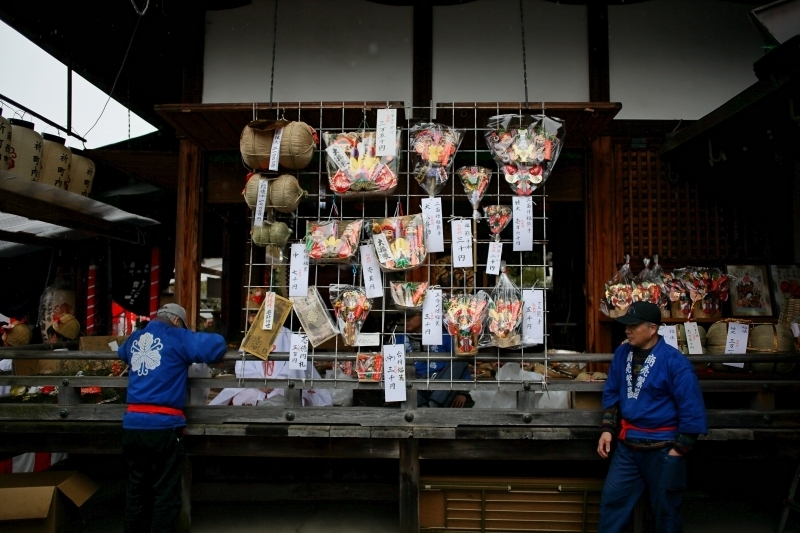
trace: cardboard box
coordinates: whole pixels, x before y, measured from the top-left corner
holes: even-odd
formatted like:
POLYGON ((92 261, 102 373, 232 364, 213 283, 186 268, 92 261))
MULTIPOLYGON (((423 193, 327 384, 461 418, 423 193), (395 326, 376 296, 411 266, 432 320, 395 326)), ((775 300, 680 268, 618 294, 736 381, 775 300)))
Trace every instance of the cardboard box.
POLYGON ((78 510, 100 487, 81 473, 65 471, 0 475, 0 529, 5 533, 56 533, 78 516, 78 510))

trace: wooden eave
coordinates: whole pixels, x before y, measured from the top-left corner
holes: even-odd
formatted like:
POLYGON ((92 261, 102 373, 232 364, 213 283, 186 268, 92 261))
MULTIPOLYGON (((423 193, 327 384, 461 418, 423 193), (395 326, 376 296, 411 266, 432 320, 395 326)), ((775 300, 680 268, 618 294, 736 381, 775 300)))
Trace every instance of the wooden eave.
MULTIPOLYGON (((365 115, 374 117, 375 110, 391 105, 398 110, 398 123, 405 121, 408 110, 401 102, 384 102, 333 102, 279 103, 270 108, 269 104, 167 104, 156 106, 156 110, 178 133, 202 149, 209 151, 238 151, 241 131, 255 116, 259 118, 276 118, 283 116, 290 120, 301 120, 316 128, 325 125, 335 124, 344 129, 356 129, 362 121, 365 115)), ((565 148, 586 148, 591 142, 621 110, 621 104, 612 102, 550 103, 545 102, 544 106, 546 114, 564 120, 566 129, 565 148)), ((526 110, 524 103, 470 103, 439 103, 435 109, 434 121, 459 126, 459 108, 477 109, 479 123, 485 124, 492 115, 511 113, 536 114, 541 112, 542 102, 530 102, 526 110)))
POLYGON ((101 148, 87 151, 87 156, 93 159, 101 160, 131 177, 159 188, 166 191, 177 192, 178 154, 174 152, 164 152, 148 150, 118 150, 101 148))

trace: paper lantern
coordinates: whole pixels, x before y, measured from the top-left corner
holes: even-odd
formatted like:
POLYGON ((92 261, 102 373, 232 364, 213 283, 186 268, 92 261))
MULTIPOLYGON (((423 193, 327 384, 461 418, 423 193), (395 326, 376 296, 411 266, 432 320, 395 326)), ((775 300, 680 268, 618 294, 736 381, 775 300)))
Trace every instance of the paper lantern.
POLYGON ((72 153, 65 145, 65 139, 49 134, 43 133, 43 149, 42 153, 41 164, 37 181, 41 183, 54 186, 66 190, 70 190, 70 171, 72 159, 72 153))
POLYGON ((33 181, 37 181, 43 147, 43 138, 35 132, 33 123, 13 118, 9 121, 12 127, 12 136, 9 153, 8 171, 22 178, 26 178, 33 181))
POLYGON ((276 223, 254 227, 252 231, 252 240, 255 245, 262 247, 269 245, 274 245, 280 247, 285 246, 292 232, 284 222, 277 222, 276 223))
POLYGON ((315 132, 309 125, 302 122, 296 122, 257 120, 248 124, 243 130, 240 137, 240 150, 244 163, 249 167, 256 170, 269 170, 270 162, 270 157, 275 131, 283 125, 283 130, 280 143, 279 164, 285 168, 294 169, 301 169, 306 167, 312 159, 316 145, 315 132))
POLYGON ((7 170, 8 166, 8 156, 10 147, 12 132, 12 127, 8 119, 2 116, 2 109, 0 109, 0 170, 7 170))
POLYGON ((70 177, 70 191, 88 197, 91 191, 96 168, 94 162, 73 150, 72 155, 70 177))

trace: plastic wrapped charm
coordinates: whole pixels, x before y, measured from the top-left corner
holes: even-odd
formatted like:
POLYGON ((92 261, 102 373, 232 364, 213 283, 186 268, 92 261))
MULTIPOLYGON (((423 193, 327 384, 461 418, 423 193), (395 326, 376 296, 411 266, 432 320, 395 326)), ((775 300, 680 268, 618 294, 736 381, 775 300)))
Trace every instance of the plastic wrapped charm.
POLYGON ((475 294, 461 293, 453 294, 444 298, 443 306, 444 314, 443 318, 449 334, 455 339, 455 354, 460 355, 472 355, 478 352, 478 340, 482 332, 488 309, 489 296, 483 290, 475 294))
POLYGON ((362 220, 347 221, 337 220, 330 220, 326 221, 307 221, 306 238, 306 248, 309 254, 309 259, 317 263, 338 263, 349 262, 357 250, 361 232, 362 220))
POLYGON ((441 124, 431 123, 421 123, 410 129, 410 151, 416 154, 417 159, 413 173, 414 177, 421 186, 430 196, 434 196, 441 191, 448 179, 448 171, 452 166, 455 155, 463 137, 463 130, 458 130, 441 124))
POLYGON ((381 269, 385 271, 396 271, 409 270, 420 266, 426 257, 426 234, 421 214, 412 215, 373 220, 371 229, 372 243, 381 269))
POLYGON ((330 285, 330 297, 341 335, 346 346, 354 346, 366 318, 371 308, 371 301, 367 297, 364 288, 347 285, 330 285))
MULTIPOLYGON (((396 190, 399 156, 375 156, 376 132, 361 131, 357 132, 331 134, 326 132, 323 137, 326 145, 326 157, 330 189, 343 198, 371 196, 387 196, 396 190)), ((399 148, 400 132, 398 128, 396 141, 399 148)))

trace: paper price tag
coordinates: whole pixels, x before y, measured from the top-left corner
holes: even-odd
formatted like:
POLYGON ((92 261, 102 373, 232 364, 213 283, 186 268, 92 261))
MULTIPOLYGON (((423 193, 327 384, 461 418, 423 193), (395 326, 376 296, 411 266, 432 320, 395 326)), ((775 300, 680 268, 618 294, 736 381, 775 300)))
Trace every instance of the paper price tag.
POLYGON ((309 262, 308 253, 304 244, 299 243, 291 244, 289 292, 289 297, 303 297, 307 296, 308 290, 309 262))
POLYGON ((305 371, 307 369, 308 339, 306 335, 293 333, 291 336, 291 340, 289 360, 289 370, 301 370, 305 371))
POLYGON ((503 242, 489 242, 489 250, 486 262, 486 274, 499 275, 500 273, 500 267, 502 256, 502 250, 503 242))
POLYGON ((380 346, 380 333, 360 333, 357 337, 355 342, 355 346, 380 346))
POLYGON ((471 220, 451 220, 452 244, 453 268, 469 268, 473 267, 473 263, 471 220))
POLYGON ((273 327, 274 314, 275 302, 275 292, 267 292, 265 295, 263 304, 264 308, 263 320, 262 325, 262 330, 271 330, 273 327))
POLYGON ((544 291, 535 289, 533 292, 533 342, 537 344, 544 344, 544 291))
POLYGON ((365 291, 368 298, 383 298, 383 284, 382 273, 379 266, 378 261, 372 248, 370 245, 362 245, 360 249, 363 276, 365 291))
POLYGON ((677 331, 676 326, 661 325, 658 329, 658 334, 662 336, 667 344, 675 348, 675 349, 679 349, 678 344, 677 331))
POLYGON ((428 289, 426 297, 423 304, 422 315, 422 339, 421 344, 428 346, 438 346, 443 343, 442 320, 442 289, 428 289))
POLYGON ((268 181, 264 179, 260 179, 259 183, 257 200, 254 219, 254 225, 259 226, 263 225, 268 195, 268 181))
POLYGON ((405 348, 403 344, 396 344, 394 345, 384 345, 382 349, 383 355, 384 378, 385 390, 385 402, 406 401, 405 353, 405 348))
POLYGON ((533 251, 533 217, 532 198, 516 196, 512 198, 513 216, 512 220, 513 228, 513 251, 533 251))
POLYGON ((377 255, 378 259, 381 263, 386 263, 393 260, 393 258, 388 241, 386 237, 382 232, 378 234, 373 234, 373 240, 375 251, 377 255))
POLYGON ((333 144, 324 149, 336 167, 349 174, 350 162, 345 150, 337 144, 333 144))
MULTIPOLYGON (((728 324, 728 330, 724 354, 742 354, 746 353, 747 342, 749 333, 749 325, 732 322, 728 324)), ((740 368, 744 368, 744 363, 723 363, 723 364, 740 368)))
POLYGON ((530 290, 523 290, 523 342, 526 344, 543 344, 544 340, 544 295, 542 290, 530 290))
POLYGON ((280 150, 281 138, 282 140, 283 127, 282 127, 275 130, 272 144, 270 152, 270 156, 269 171, 277 171, 279 167, 280 150))
POLYGON ((440 198, 424 198, 421 202, 426 234, 426 244, 428 252, 444 252, 444 247, 443 226, 441 200, 440 198))
POLYGON ((800 337, 800 326, 797 322, 792 322, 790 327, 794 337, 800 337))
POLYGON ((689 354, 696 355, 701 355, 703 351, 699 331, 697 323, 693 322, 686 322, 684 326, 686 334, 689 354))
POLYGON ((376 145, 375 156, 397 156, 397 134, 396 129, 397 109, 378 109, 377 114, 376 145))

